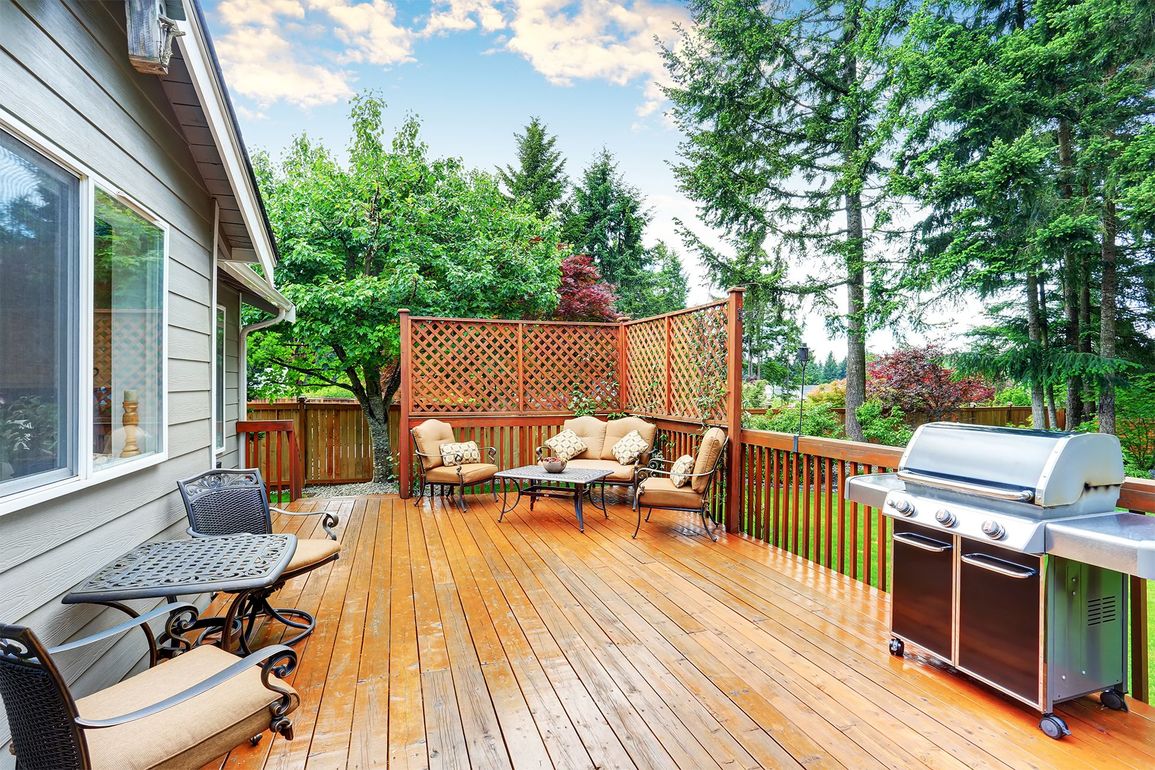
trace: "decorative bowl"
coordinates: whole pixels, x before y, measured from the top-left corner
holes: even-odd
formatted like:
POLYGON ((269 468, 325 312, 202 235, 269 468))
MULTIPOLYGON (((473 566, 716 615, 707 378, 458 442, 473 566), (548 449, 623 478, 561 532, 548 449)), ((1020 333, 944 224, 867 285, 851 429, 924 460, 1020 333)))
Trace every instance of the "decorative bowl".
POLYGON ((548 457, 541 460, 540 464, 548 473, 559 473, 564 471, 567 465, 567 462, 555 457, 548 457))

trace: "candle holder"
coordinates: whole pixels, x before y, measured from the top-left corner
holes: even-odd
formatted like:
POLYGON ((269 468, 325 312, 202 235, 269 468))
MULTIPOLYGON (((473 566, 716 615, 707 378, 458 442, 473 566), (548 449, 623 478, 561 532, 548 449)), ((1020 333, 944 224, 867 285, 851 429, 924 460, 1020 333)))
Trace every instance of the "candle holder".
POLYGON ((120 457, 133 457, 141 454, 137 441, 138 439, 139 424, 138 403, 135 398, 135 391, 126 391, 124 395, 122 422, 124 433, 124 446, 120 457))

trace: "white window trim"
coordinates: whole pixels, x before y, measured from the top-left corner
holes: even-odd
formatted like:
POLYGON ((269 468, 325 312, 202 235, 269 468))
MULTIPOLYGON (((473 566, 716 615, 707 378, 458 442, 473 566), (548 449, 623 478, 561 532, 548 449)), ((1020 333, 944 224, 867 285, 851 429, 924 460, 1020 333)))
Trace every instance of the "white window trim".
POLYGON ((214 455, 219 456, 226 451, 228 437, 227 426, 227 350, 228 309, 224 304, 215 304, 213 319, 212 386, 212 422, 214 455), (220 433, 221 444, 217 444, 218 433, 217 428, 218 419, 224 423, 223 429, 220 433), (218 346, 225 346, 220 357, 224 370, 218 365, 218 346), (218 313, 223 316, 224 324, 218 324, 217 317, 218 313), (218 400, 224 411, 218 414, 218 400))
POLYGON ((88 488, 160 464, 169 458, 169 329, 170 227, 163 219, 75 158, 0 107, 0 127, 78 178, 80 184, 79 201, 79 326, 77 364, 79 374, 76 447, 76 474, 68 478, 0 496, 0 516, 88 488), (92 453, 93 437, 93 402, 92 347, 94 336, 92 299, 94 279, 94 219, 95 191, 97 187, 138 213, 160 229, 163 237, 161 334, 161 366, 159 415, 161 423, 159 451, 100 470, 95 469, 92 453))

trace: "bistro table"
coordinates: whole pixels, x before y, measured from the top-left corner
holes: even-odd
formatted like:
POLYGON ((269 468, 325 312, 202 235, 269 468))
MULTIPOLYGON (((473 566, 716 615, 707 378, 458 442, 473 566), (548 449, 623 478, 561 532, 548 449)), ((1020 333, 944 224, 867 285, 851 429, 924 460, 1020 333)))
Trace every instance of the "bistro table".
MULTIPOLYGON (((207 629, 198 637, 197 643, 219 628, 221 649, 229 650, 235 632, 241 653, 249 654, 248 640, 256 618, 252 611, 256 605, 252 600, 275 584, 293 557, 298 541, 293 534, 237 535, 148 542, 137 546, 96 572, 62 599, 65 604, 92 603, 116 608, 134 618, 139 614, 123 602, 136 599, 163 598, 172 604, 182 595, 221 592, 235 594, 224 618, 204 618, 178 630, 207 629)), ((180 639, 168 638, 164 650, 170 654, 182 648, 180 639)))
POLYGON ((609 519, 605 499, 605 480, 613 471, 603 469, 569 468, 557 473, 550 472, 538 465, 528 465, 497 472, 493 478, 502 480, 502 510, 498 521, 515 508, 523 495, 530 497, 530 511, 538 497, 573 498, 574 508, 580 531, 584 532, 583 498, 594 485, 601 484, 601 503, 594 502, 591 494, 591 500, 609 519), (517 490, 517 495, 512 504, 509 503, 509 491, 506 482, 511 482, 517 490), (521 486, 523 481, 528 483, 526 487, 521 486))

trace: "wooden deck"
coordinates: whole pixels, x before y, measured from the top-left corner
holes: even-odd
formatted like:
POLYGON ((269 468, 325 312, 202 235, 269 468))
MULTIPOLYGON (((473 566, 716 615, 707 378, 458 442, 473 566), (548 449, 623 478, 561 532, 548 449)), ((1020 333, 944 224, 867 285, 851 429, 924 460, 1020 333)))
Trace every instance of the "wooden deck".
MULTIPOLYGON (((266 737, 257 747, 241 746, 212 768, 557 767, 741 768, 812 766, 856 768, 1155 767, 1155 710, 1137 703, 1129 714, 1107 711, 1091 698, 1061 707, 1074 735, 1058 743, 1041 734, 1035 714, 920 658, 894 659, 886 652, 887 595, 774 548, 733 535, 714 545, 678 514, 660 514, 632 541, 633 513, 625 506, 611 507, 608 522, 587 508, 586 534, 579 534, 571 511, 563 501, 543 501, 532 514, 525 505, 499 525, 493 502, 476 496, 465 515, 450 506, 377 497, 298 502, 305 511, 322 505, 341 514, 342 559, 288 585, 276 603, 317 612, 319 628, 299 649, 301 662, 293 680, 302 697, 292 742, 266 737)), ((320 533, 311 519, 299 536, 320 533)))

